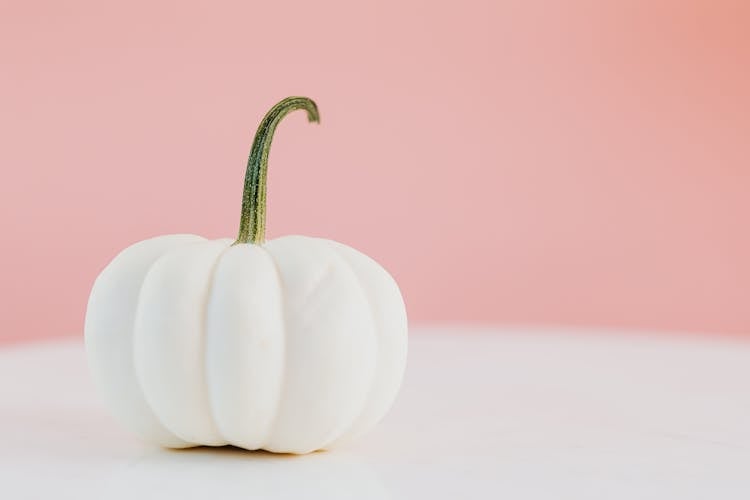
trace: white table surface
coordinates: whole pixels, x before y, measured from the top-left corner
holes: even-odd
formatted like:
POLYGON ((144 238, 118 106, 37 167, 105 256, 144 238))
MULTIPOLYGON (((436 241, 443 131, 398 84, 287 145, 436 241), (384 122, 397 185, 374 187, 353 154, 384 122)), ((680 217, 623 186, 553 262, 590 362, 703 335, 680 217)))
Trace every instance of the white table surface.
POLYGON ((0 498, 159 499, 443 499, 750 499, 750 340, 563 331, 480 330, 445 328, 416 330, 411 334, 409 361, 404 386, 390 415, 369 435, 348 448, 298 457, 243 451, 229 448, 168 451, 143 444, 118 427, 101 405, 90 382, 80 339, 0 347, 0 498))

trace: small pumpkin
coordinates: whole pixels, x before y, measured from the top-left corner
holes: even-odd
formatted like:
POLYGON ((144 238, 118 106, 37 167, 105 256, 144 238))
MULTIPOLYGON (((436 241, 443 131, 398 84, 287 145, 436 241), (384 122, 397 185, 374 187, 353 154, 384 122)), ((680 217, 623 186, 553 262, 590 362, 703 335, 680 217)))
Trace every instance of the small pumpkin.
POLYGON ((338 445, 367 431, 387 412, 400 386, 406 360, 407 328, 405 306, 397 284, 381 266, 365 255, 336 241, 302 236, 290 236, 264 241, 267 167, 270 146, 277 124, 290 112, 303 108, 312 123, 320 120, 315 102, 305 97, 289 97, 276 104, 263 119, 254 138, 246 173, 238 239, 210 240, 191 234, 165 235, 142 241, 123 250, 98 276, 91 291, 85 321, 85 340, 89 364, 96 384, 113 414, 127 427, 146 441, 172 448, 231 445, 274 452, 305 453, 338 445))

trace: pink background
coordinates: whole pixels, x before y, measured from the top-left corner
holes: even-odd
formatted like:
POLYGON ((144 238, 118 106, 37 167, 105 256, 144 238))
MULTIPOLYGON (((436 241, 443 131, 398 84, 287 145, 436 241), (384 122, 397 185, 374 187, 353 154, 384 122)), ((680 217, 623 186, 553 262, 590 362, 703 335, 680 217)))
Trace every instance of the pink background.
POLYGON ((530 2, 501 0, 448 2, 421 1, 209 2, 4 1, 0 7, 0 225, 2 232, 0 340, 80 334, 89 287, 100 270, 123 246, 160 233, 193 232, 212 237, 236 235, 245 159, 257 122, 271 105, 288 94, 309 95, 320 104, 322 125, 308 125, 301 113, 289 117, 278 132, 270 163, 270 236, 297 233, 329 237, 359 248, 383 263, 401 283, 412 323, 458 322, 596 325, 732 333, 750 332, 750 2, 717 1, 530 2))

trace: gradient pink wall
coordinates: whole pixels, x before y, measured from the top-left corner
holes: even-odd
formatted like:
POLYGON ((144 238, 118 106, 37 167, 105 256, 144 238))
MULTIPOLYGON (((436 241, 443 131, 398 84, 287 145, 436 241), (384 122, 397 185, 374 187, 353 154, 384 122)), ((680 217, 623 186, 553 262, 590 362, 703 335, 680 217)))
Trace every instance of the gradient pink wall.
POLYGON ((132 242, 161 233, 194 232, 212 237, 235 236, 245 160, 253 131, 266 109, 286 94, 314 97, 321 108, 322 126, 307 125, 302 114, 290 117, 279 131, 270 162, 270 236, 298 233, 329 237, 353 245, 381 261, 400 281, 413 323, 440 321, 596 325, 750 333, 750 3, 741 1, 657 2, 400 1, 230 2, 4 1, 0 7, 0 224, 2 231, 0 340, 80 334, 89 287, 98 272, 116 252, 132 242))

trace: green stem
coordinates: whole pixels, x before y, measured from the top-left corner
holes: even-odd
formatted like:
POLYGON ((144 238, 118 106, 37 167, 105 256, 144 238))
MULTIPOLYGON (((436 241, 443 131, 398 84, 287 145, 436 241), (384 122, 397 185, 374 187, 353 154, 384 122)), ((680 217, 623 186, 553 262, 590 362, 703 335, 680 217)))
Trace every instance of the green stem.
POLYGON ((308 121, 319 123, 319 113, 316 105, 311 99, 304 97, 288 97, 279 102, 265 115, 256 132, 247 165, 244 188, 239 233, 238 237, 234 244, 246 243, 263 244, 265 240, 267 176, 268 159, 271 144, 276 127, 283 118, 292 111, 303 109, 307 111, 308 121))

